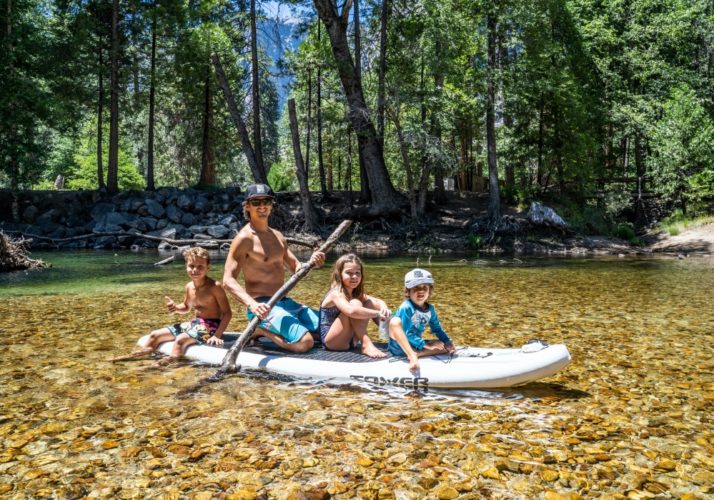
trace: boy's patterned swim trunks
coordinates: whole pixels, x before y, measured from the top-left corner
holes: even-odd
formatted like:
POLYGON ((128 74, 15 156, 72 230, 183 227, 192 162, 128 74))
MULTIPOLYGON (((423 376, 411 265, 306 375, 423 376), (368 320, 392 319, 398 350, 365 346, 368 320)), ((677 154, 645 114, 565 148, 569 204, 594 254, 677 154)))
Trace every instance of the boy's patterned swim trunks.
POLYGON ((185 333, 195 340, 200 344, 204 343, 215 333, 220 323, 220 319, 195 318, 189 321, 168 326, 169 331, 176 337, 183 333, 185 333))

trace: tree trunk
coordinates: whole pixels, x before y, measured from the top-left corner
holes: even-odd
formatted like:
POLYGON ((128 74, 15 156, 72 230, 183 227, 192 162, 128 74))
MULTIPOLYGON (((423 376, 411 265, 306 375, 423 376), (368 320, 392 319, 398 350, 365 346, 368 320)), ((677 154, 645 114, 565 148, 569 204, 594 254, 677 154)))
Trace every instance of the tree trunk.
POLYGON ((565 193, 565 174, 562 156, 562 148, 563 146, 561 134, 560 111, 556 101, 553 105, 553 119, 554 117, 553 126, 553 151, 555 155, 554 159, 558 181, 559 196, 563 197, 565 193))
POLYGON ((305 219, 305 229, 314 232, 319 232, 319 224, 316 210, 311 197, 307 180, 307 173, 305 163, 304 165, 300 145, 300 139, 296 114, 294 99, 288 99, 289 118, 294 156, 297 175, 300 187, 300 193, 305 219))
POLYGON ((213 149, 211 133, 213 112, 211 86, 210 69, 207 68, 209 73, 205 79, 204 88, 204 112, 203 123, 202 146, 202 154, 200 178, 198 184, 200 186, 209 186, 215 184, 215 169, 213 149))
MULTIPOLYGON (((434 198, 437 203, 442 204, 445 202, 445 191, 443 169, 441 165, 435 164, 430 167, 434 172, 434 198)), ((434 73, 435 102, 440 102, 443 95, 444 79, 445 81, 442 63, 438 63, 433 67, 434 73)), ((433 109, 431 115, 430 135, 435 138, 440 148, 442 147, 442 129, 438 113, 433 109)), ((438 39, 435 43, 435 52, 436 56, 439 61, 443 58, 442 51, 442 41, 438 39)))
POLYGON ((238 110, 236 103, 219 59, 218 54, 212 54, 211 58, 219 84, 221 87, 232 119, 238 131, 242 147, 252 173, 254 181, 257 183, 267 184, 267 177, 264 170, 258 165, 247 128, 238 110))
POLYGON ((544 173, 544 145, 545 123, 545 97, 541 91, 539 105, 539 118, 538 141, 537 147, 538 151, 536 177, 536 182, 538 189, 542 189, 542 181, 544 173))
POLYGON ((261 126, 260 116, 261 112, 261 105, 259 87, 258 58, 257 41, 256 15, 255 0, 251 0, 250 8, 251 32, 251 50, 252 82, 253 118, 253 145, 256 162, 259 166, 260 170, 267 173, 263 160, 261 126))
POLYGON ((458 186, 459 191, 466 191, 470 190, 469 179, 467 175, 469 164, 469 146, 471 141, 470 134, 470 123, 466 120, 460 120, 458 124, 459 144, 460 158, 459 163, 458 186))
POLYGON ((312 126, 311 128, 312 118, 311 112, 312 110, 312 73, 310 68, 308 68, 307 90, 308 98, 307 109, 306 128, 307 126, 306 135, 305 169, 306 180, 309 182, 310 162, 311 138, 312 126))
POLYGON ((98 43, 98 54, 99 58, 98 77, 98 92, 97 115, 97 165, 98 187, 101 190, 105 190, 106 186, 104 181, 103 166, 103 116, 104 94, 103 71, 104 64, 103 59, 102 41, 100 35, 98 43))
MULTIPOLYGON (((327 165, 326 175, 327 189, 329 191, 333 191, 334 187, 333 180, 333 173, 335 157, 335 151, 334 144, 332 141, 330 144, 330 160, 327 165)), ((333 137, 333 127, 329 127, 328 132, 328 137, 333 137)))
POLYGON ((354 0, 353 17, 354 41, 355 65, 355 76, 359 84, 361 85, 361 78, 362 74, 361 69, 361 40, 359 0, 354 0))
POLYGON ((127 12, 126 16, 131 20, 127 23, 130 27, 131 41, 131 46, 133 50, 131 50, 132 66, 131 70, 132 74, 132 103, 133 111, 138 113, 140 104, 139 101, 140 88, 139 41, 138 41, 140 29, 137 25, 139 4, 136 0, 130 0, 127 4, 127 12))
POLYGON ((637 180, 637 195, 635 205, 635 222, 639 227, 643 226, 648 222, 645 210, 643 196, 642 198, 645 169, 644 154, 642 143, 642 135, 638 132, 635 136, 635 161, 637 180))
MULTIPOLYGON (((422 131, 426 131, 426 122, 427 112, 425 99, 426 93, 424 53, 423 48, 420 57, 420 79, 419 83, 420 115, 420 125, 422 131)), ((421 213, 426 204, 426 199, 427 193, 422 193, 422 182, 420 181, 418 185, 419 189, 418 204, 420 208, 417 210, 421 213)), ((428 162, 428 157, 426 153, 426 145, 424 145, 424 149, 421 158, 421 172, 430 172, 430 166, 428 162)))
POLYGON ((385 115, 386 91, 386 70, 387 64, 386 60, 387 46, 387 21, 391 13, 391 7, 390 0, 383 0, 382 5, 382 9, 380 23, 380 46, 379 63, 378 86, 377 111, 377 134, 380 146, 384 151, 385 115))
MULTIPOLYGON (((322 102, 321 97, 322 69, 321 63, 319 63, 317 70, 316 95, 317 117, 317 143, 318 163, 320 182, 321 192, 323 196, 327 194, 327 189, 325 175, 323 152, 322 129, 322 110, 321 106, 322 102)), ((317 39, 318 41, 318 46, 320 46, 321 36, 321 25, 318 19, 317 25, 318 29, 317 39)))
POLYGON ((155 78, 156 52, 157 5, 155 0, 152 7, 151 43, 150 78, 149 101, 148 134, 146 184, 147 190, 151 191, 155 190, 154 169, 154 134, 155 112, 155 87, 156 83, 155 78))
POLYGON ((348 191, 348 195, 349 199, 350 207, 352 210, 353 204, 352 172, 353 159, 352 150, 352 132, 347 126, 348 145, 347 156, 346 160, 345 187, 348 191))
MULTIPOLYGON (((508 160, 505 166, 505 191, 506 199, 511 203, 515 198, 515 179, 514 166, 512 160, 508 160)), ((498 39, 498 63, 500 71, 507 71, 509 64, 509 59, 508 46, 504 43, 506 34, 502 32, 498 39)), ((507 110, 505 104, 503 106, 503 123, 507 130, 511 131, 513 124, 513 117, 507 110)), ((503 90, 501 94, 502 101, 506 101, 503 90)))
MULTIPOLYGON (((14 48, 12 42, 12 0, 7 0, 6 5, 6 41, 7 59, 9 62, 9 67, 8 71, 11 77, 15 72, 15 64, 13 52, 14 48)), ((9 165, 10 186, 12 190, 17 190, 19 186, 19 163, 16 155, 9 155, 8 161, 9 165)), ((10 129, 8 134, 10 145, 16 141, 17 134, 16 125, 13 123, 8 124, 10 129)), ((11 100, 9 104, 10 117, 14 114, 15 103, 11 100)))
MULTIPOLYGON (((355 76, 360 86, 362 81, 361 62, 361 36, 360 21, 359 0, 354 0, 353 18, 354 36, 355 64, 355 76)), ((360 154, 358 158, 359 163, 360 179, 360 190, 359 203, 368 203, 371 198, 367 173, 364 158, 360 154)))
POLYGON ((500 199, 498 176, 495 125, 495 82, 496 60, 496 36, 497 22, 495 14, 488 14, 488 65, 487 88, 486 115, 487 155, 489 171, 489 194, 488 213, 489 225, 493 233, 501 220, 500 199))
POLYGON ((370 117, 360 82, 356 77, 355 68, 348 45, 346 30, 351 1, 347 0, 343 7, 342 14, 338 15, 334 0, 314 0, 317 11, 329 34, 333 53, 336 60, 340 78, 349 108, 348 115, 353 129, 357 136, 360 156, 364 158, 371 195, 371 208, 367 215, 385 215, 399 212, 398 194, 392 185, 376 135, 376 131, 370 117))
POLYGON ((119 56, 119 35, 118 31, 119 11, 119 0, 113 0, 111 30, 111 59, 110 90, 111 94, 110 101, 110 127, 108 169, 107 176, 107 191, 113 194, 118 191, 118 159, 119 137, 118 129, 119 121, 119 83, 118 78, 119 56))

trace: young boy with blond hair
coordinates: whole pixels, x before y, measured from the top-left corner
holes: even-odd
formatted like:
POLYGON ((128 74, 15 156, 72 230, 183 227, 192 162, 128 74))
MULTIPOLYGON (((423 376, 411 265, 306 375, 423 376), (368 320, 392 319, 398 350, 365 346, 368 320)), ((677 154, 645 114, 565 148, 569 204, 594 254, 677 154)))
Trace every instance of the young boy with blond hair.
POLYGON ((149 355, 155 351, 161 343, 175 340, 171 355, 156 362, 156 366, 165 366, 176 362, 184 355, 187 348, 194 344, 223 345, 222 335, 229 323, 232 316, 231 308, 226 295, 220 283, 211 278, 207 274, 210 267, 210 257, 208 251, 199 247, 193 247, 183 253, 186 263, 186 270, 191 281, 185 285, 183 301, 177 304, 169 297, 165 296, 167 308, 170 313, 186 314, 195 309, 195 317, 188 321, 174 324, 152 331, 144 347, 127 355, 116 358, 111 361, 121 361, 149 355))

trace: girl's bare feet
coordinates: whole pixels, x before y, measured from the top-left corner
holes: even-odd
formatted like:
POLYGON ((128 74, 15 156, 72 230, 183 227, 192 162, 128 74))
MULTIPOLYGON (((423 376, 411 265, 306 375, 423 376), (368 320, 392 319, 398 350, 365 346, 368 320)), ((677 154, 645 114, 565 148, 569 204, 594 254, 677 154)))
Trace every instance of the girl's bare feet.
POLYGON ((367 345, 363 345, 362 350, 362 354, 372 358, 383 358, 388 355, 382 351, 372 344, 367 345))
POLYGON ((112 362, 124 361, 129 360, 135 359, 147 356, 154 352, 154 349, 150 347, 145 347, 135 351, 130 353, 130 354, 117 357, 110 360, 112 362))

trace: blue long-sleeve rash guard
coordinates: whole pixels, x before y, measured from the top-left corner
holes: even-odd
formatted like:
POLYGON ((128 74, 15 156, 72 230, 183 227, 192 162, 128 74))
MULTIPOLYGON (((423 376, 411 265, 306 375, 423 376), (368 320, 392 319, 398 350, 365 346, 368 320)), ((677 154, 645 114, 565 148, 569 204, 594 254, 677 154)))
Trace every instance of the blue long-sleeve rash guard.
MULTIPOLYGON (((413 349, 418 350, 423 350, 425 343, 423 337, 427 324, 432 332, 439 340, 445 343, 451 343, 451 340, 442 327, 440 323, 434 307, 430 304, 425 308, 420 308, 409 299, 406 299, 399 307, 394 316, 400 318, 403 329, 409 342, 413 349)), ((390 339, 389 343, 389 347, 394 353, 395 349, 401 353, 401 349, 395 340, 390 339)))

